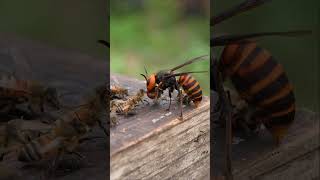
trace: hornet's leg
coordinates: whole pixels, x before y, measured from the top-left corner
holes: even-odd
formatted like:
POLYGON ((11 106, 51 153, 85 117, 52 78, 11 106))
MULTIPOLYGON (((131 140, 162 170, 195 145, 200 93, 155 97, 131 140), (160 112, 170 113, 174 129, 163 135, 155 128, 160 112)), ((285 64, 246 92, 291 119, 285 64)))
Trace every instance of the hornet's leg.
POLYGON ((170 89, 169 90, 169 106, 167 110, 168 111, 170 111, 171 103, 171 97, 172 97, 170 89))
POLYGON ((180 119, 183 120, 183 113, 182 110, 183 112, 182 99, 182 91, 183 90, 179 89, 179 93, 180 105, 180 119))

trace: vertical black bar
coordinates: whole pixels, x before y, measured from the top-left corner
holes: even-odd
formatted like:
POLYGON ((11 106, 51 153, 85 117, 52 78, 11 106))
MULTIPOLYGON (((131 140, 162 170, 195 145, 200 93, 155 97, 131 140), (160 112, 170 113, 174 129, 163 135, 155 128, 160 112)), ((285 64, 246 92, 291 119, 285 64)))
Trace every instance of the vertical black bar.
POLYGON ((108 133, 107 142, 106 162, 107 162, 106 177, 105 179, 110 179, 110 110, 109 112, 110 106, 109 100, 110 102, 110 93, 109 95, 110 89, 110 46, 111 48, 110 39, 110 2, 111 1, 107 0, 107 8, 106 6, 107 14, 107 21, 106 25, 107 29, 106 28, 107 39, 106 37, 108 44, 109 42, 109 48, 106 49, 107 57, 106 56, 107 64, 107 70, 106 74, 107 78, 107 82, 106 84, 108 92, 107 99, 106 112, 107 116, 107 129, 108 133))

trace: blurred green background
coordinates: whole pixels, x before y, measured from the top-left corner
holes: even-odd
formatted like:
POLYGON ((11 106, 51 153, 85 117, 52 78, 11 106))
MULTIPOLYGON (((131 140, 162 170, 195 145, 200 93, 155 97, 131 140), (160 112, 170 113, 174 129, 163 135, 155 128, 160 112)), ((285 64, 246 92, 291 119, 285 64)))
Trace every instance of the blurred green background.
POLYGON ((30 0, 26 1, 16 0, 0 0, 0 33, 12 34, 16 36, 38 41, 61 48, 73 49, 92 55, 105 58, 106 54, 106 48, 96 42, 99 39, 108 39, 109 34, 108 19, 108 1, 104 0, 30 0))
MULTIPOLYGON (((209 40, 210 35, 209 26, 210 7, 209 0, 183 0, 179 1, 165 0, 110 0, 110 36, 111 40, 110 59, 111 59, 110 66, 111 72, 123 74, 137 79, 145 80, 139 73, 144 73, 144 66, 146 66, 149 74, 158 72, 159 70, 168 69, 180 64, 191 58, 210 53, 209 40)), ((178 72, 194 70, 207 70, 208 73, 196 74, 194 75, 204 89, 204 93, 208 95, 209 90, 209 59, 201 62, 197 62, 177 71, 178 72)))
MULTIPOLYGON (((313 30, 313 34, 308 36, 291 38, 279 37, 273 37, 259 38, 259 44, 271 52, 276 59, 282 64, 283 64, 289 78, 293 85, 297 101, 299 107, 305 107, 319 111, 319 60, 319 31, 320 13, 319 9, 320 5, 320 1, 316 0, 300 1, 302 0, 274 0, 255 9, 234 17, 218 25, 211 29, 216 35, 223 34, 229 34, 246 33, 272 31, 283 31, 303 29, 308 29, 313 30)), ((242 0, 215 0, 211 6, 213 10, 212 14, 217 14, 225 9, 244 1, 242 0)), ((221 48, 215 52, 221 52, 221 48)))

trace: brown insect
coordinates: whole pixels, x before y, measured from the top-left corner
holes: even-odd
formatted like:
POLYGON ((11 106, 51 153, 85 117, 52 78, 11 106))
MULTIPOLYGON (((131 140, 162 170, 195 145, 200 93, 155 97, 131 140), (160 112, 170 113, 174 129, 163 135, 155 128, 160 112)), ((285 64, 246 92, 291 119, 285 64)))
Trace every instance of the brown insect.
POLYGON ((181 87, 193 103, 197 107, 202 100, 202 90, 200 86, 198 81, 193 78, 190 74, 193 73, 202 73, 207 71, 190 72, 174 73, 174 71, 188 65, 200 60, 204 60, 203 58, 208 55, 204 55, 191 59, 184 63, 173 68, 168 71, 163 70, 149 76, 145 68, 146 75, 140 74, 145 78, 147 85, 147 96, 152 99, 157 99, 160 97, 164 90, 168 89, 169 97, 170 98, 168 110, 170 110, 172 94, 174 90, 177 90, 179 94, 178 95, 180 103, 180 118, 183 119, 182 110, 182 90, 179 88, 181 87), (180 76, 177 81, 176 76, 180 76))
POLYGON ((15 109, 16 105, 24 103, 28 103, 28 108, 33 116, 34 115, 44 112, 45 108, 44 109, 45 105, 56 109, 60 109, 60 103, 58 98, 58 94, 56 89, 51 87, 46 87, 37 82, 33 81, 25 80, 19 80, 12 76, 4 76, 4 75, 0 77, 0 110, 1 114, 8 114, 11 110, 15 109))
POLYGON ((126 89, 122 87, 114 85, 111 85, 110 89, 111 93, 111 99, 118 98, 125 98, 123 97, 128 96, 128 89, 126 89))
MULTIPOLYGON (((211 38, 211 47, 220 46, 225 46, 216 69, 211 69, 211 71, 219 70, 223 79, 230 78, 235 88, 243 99, 250 105, 255 107, 255 111, 251 118, 252 125, 258 126, 262 123, 271 133, 278 144, 287 132, 294 119, 295 113, 295 99, 292 85, 289 81, 282 65, 264 48, 258 46, 252 38, 263 36, 291 36, 304 35, 310 33, 310 31, 290 31, 286 32, 268 32, 238 35, 223 36, 211 38)), ((211 26, 216 25, 233 16, 262 4, 267 0, 249 0, 214 17, 211 21, 211 26)), ((213 89, 217 82, 211 82, 213 89)), ((215 79, 213 76, 211 80, 215 79)))
POLYGON ((64 153, 73 153, 75 148, 79 145, 81 139, 85 135, 91 130, 91 128, 98 124, 107 133, 105 129, 101 124, 100 117, 103 112, 106 108, 106 103, 105 101, 107 93, 107 90, 105 86, 100 87, 96 88, 95 95, 89 98, 84 105, 79 106, 79 108, 72 110, 68 112, 62 117, 55 121, 55 126, 50 132, 35 139, 21 147, 18 151, 18 160, 24 162, 32 162, 39 161, 43 159, 50 159, 58 156, 64 153))
POLYGON ((129 115, 127 114, 133 113, 134 108, 138 105, 139 102, 143 102, 143 98, 145 94, 144 90, 142 89, 141 89, 136 93, 137 94, 130 97, 126 100, 114 101, 111 106, 113 113, 114 111, 120 114, 129 115))

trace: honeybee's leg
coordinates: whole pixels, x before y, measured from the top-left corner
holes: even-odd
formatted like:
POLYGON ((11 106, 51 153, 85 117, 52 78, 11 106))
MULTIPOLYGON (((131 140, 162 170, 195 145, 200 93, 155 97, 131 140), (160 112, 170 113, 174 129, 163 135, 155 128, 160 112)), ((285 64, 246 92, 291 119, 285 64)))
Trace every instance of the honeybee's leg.
POLYGON ((48 166, 47 170, 44 171, 46 177, 50 177, 54 175, 54 171, 55 173, 58 168, 58 164, 61 160, 61 157, 63 153, 63 150, 60 151, 58 151, 57 155, 55 157, 52 161, 53 162, 49 163, 49 168, 48 166))

